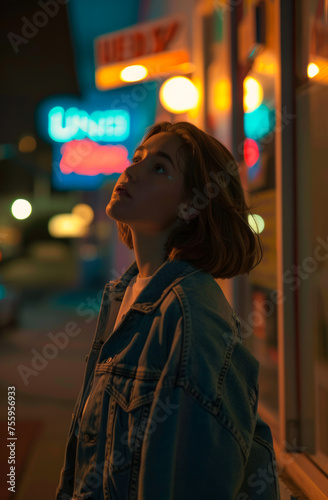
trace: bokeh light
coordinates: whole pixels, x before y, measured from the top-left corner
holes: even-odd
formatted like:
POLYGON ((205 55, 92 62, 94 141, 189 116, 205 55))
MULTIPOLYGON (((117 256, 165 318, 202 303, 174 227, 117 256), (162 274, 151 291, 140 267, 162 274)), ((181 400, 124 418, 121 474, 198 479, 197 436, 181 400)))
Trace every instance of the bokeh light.
POLYGON ((94 211, 89 205, 82 203, 75 205, 72 210, 72 213, 79 216, 84 220, 85 224, 89 224, 93 221, 94 217, 94 211))
POLYGON ((258 161, 259 157, 259 149, 258 145, 255 140, 248 138, 244 141, 244 158, 245 164, 249 167, 251 167, 258 161))
POLYGON ((0 236, 1 244, 12 246, 18 245, 21 241, 22 239, 22 235, 21 231, 17 228, 12 227, 8 225, 0 225, 0 236))
POLYGON ((252 214, 254 215, 249 214, 248 217, 248 222, 249 224, 255 232, 259 234, 264 230, 265 224, 264 220, 261 216, 257 214, 252 214))
POLYGON ((148 74, 148 70, 145 66, 141 65, 132 65, 124 68, 120 73, 120 78, 122 81, 129 82, 134 82, 139 81, 145 78, 148 74))
POLYGON ((18 145, 18 148, 21 153, 28 153, 33 152, 36 148, 37 143, 36 142, 35 138, 32 136, 28 135, 21 138, 18 145))
POLYGON ((313 78, 315 76, 319 73, 319 67, 314 63, 309 63, 307 67, 307 74, 309 78, 313 78))
POLYGON ((260 154, 259 148, 256 141, 253 140, 255 139, 249 139, 249 138, 245 140, 244 145, 244 158, 245 162, 248 167, 252 167, 256 163, 259 158, 260 154))
POLYGON ((197 106, 199 99, 199 93, 193 82, 188 78, 179 76, 170 78, 163 83, 160 90, 160 101, 164 108, 174 113, 182 113, 194 108, 197 106))
POLYGON ((13 203, 11 207, 11 211, 13 216, 17 219, 21 220, 25 219, 29 217, 32 211, 32 207, 30 203, 26 200, 24 199, 18 199, 13 202, 13 203))
POLYGON ((88 226, 85 222, 79 215, 71 213, 59 214, 51 217, 48 223, 48 229, 51 236, 59 238, 67 237, 76 238, 82 237, 87 235, 88 231, 88 226))
POLYGON ((263 98, 263 89, 261 85, 255 78, 247 76, 244 80, 243 84, 243 88, 244 94, 243 99, 244 111, 249 112, 253 111, 261 105, 263 98))
POLYGON ((257 108, 251 112, 244 113, 244 128, 245 136, 254 140, 258 140, 265 136, 273 130, 275 126, 275 110, 270 110, 266 105, 262 104, 257 108))

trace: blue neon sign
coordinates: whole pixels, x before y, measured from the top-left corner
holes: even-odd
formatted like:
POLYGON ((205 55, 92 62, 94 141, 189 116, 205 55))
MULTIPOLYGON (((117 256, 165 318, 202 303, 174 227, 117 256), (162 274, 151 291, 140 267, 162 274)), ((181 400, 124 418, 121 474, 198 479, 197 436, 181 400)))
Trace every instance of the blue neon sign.
POLYGON ((146 130, 155 120, 158 84, 153 87, 145 90, 144 98, 135 102, 126 98, 134 95, 134 91, 140 85, 131 85, 128 90, 115 89, 108 92, 90 91, 82 96, 62 95, 48 97, 39 103, 36 110, 36 122, 40 136, 46 141, 52 143, 52 187, 58 190, 68 190, 81 189, 90 190, 97 189, 104 184, 116 180, 129 163, 129 159, 140 142, 146 130))
POLYGON ((129 113, 123 110, 99 111, 93 111, 90 116, 86 111, 73 107, 66 110, 60 106, 56 106, 49 111, 48 120, 48 132, 51 139, 57 142, 67 142, 75 139, 79 140, 86 137, 96 141, 123 141, 129 136, 130 130, 130 118, 129 113))

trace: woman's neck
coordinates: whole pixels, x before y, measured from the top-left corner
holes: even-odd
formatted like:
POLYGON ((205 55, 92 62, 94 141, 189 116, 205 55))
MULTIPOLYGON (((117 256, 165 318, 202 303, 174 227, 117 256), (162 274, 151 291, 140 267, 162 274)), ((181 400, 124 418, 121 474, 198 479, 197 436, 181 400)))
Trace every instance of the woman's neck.
POLYGON ((163 233, 153 235, 137 234, 132 231, 133 244, 135 256, 139 271, 139 278, 146 278, 153 275, 157 270, 165 261, 166 253, 165 245, 167 240, 168 235, 163 233))

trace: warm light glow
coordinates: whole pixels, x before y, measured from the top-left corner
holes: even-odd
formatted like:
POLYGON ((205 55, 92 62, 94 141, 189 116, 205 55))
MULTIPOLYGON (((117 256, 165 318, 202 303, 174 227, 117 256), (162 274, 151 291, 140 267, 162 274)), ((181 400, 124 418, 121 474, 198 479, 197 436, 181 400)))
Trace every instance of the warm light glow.
POLYGON ((228 79, 224 79, 222 80, 221 80, 216 83, 214 92, 215 94, 214 99, 214 103, 216 107, 219 111, 226 111, 230 109, 231 105, 231 89, 230 82, 228 79))
POLYGON ((59 238, 66 237, 74 237, 76 238, 86 236, 88 232, 88 226, 85 222, 79 215, 71 213, 65 214, 59 214, 51 217, 48 223, 48 229, 51 236, 59 238))
POLYGON ((277 61, 276 56, 274 52, 267 48, 263 48, 263 49, 257 56, 254 61, 252 68, 252 73, 258 73, 266 75, 274 75, 277 71, 277 61))
POLYGON ((85 224, 90 224, 94 218, 94 212, 92 208, 89 205, 81 203, 73 207, 72 212, 72 213, 81 217, 85 222, 85 224))
POLYGON ((262 102, 263 98, 263 89, 259 82, 254 78, 249 76, 244 79, 243 86, 244 95, 243 98, 244 111, 249 112, 253 111, 259 107, 262 102))
POLYGON ((25 136, 20 139, 18 146, 19 151, 23 153, 27 153, 32 152, 36 149, 36 141, 34 137, 32 136, 25 136))
POLYGON ((309 63, 307 67, 307 74, 309 78, 313 78, 315 76, 319 73, 319 67, 314 63, 309 63))
MULTIPOLYGON (((137 61, 141 64, 147 67, 149 77, 157 77, 163 74, 167 75, 168 74, 176 73, 177 71, 185 73, 189 73, 193 71, 193 65, 189 63, 189 52, 186 50, 179 50, 175 51, 170 51, 142 57, 137 61)), ((98 67, 95 71, 95 82, 98 89, 103 91, 113 88, 122 86, 122 80, 120 76, 121 72, 127 67, 127 63, 122 63, 121 63, 98 67)))
POLYGON ((196 119, 199 115, 201 107, 201 103, 203 102, 203 86, 201 78, 197 77, 193 77, 193 83, 195 86, 198 92, 198 102, 196 106, 188 111, 188 120, 186 121, 192 121, 196 119))
MULTIPOLYGON (((259 62, 258 66, 256 68, 260 73, 269 74, 267 75, 272 75, 274 74, 276 70, 276 66, 274 63, 266 64, 263 62, 259 62)), ((253 67, 253 68, 255 72, 255 67, 253 67)))
POLYGON ((23 220, 30 216, 30 215, 32 211, 32 207, 30 203, 27 200, 23 199, 18 199, 12 204, 11 209, 12 215, 17 219, 23 220))
POLYGON ((259 234, 264 230, 265 224, 264 220, 261 216, 257 214, 252 214, 254 215, 249 214, 248 217, 248 222, 249 224, 255 232, 259 234))
POLYGON ((259 149, 257 144, 255 140, 248 138, 244 141, 244 158, 245 164, 249 167, 251 167, 258 161, 259 157, 259 149))
POLYGON ((120 73, 120 77, 122 81, 128 82, 132 82, 139 81, 143 79, 148 75, 148 71, 146 67, 142 65, 132 65, 124 68, 120 73))
POLYGON ((194 108, 197 106, 199 99, 199 94, 197 88, 189 78, 179 76, 181 77, 172 77, 165 81, 161 87, 160 92, 160 101, 164 108, 174 113, 182 113, 194 108))
POLYGON ((7 245, 13 245, 13 246, 17 245, 21 242, 22 236, 21 231, 16 228, 4 225, 0 225, 0 241, 3 245, 4 242, 7 245))

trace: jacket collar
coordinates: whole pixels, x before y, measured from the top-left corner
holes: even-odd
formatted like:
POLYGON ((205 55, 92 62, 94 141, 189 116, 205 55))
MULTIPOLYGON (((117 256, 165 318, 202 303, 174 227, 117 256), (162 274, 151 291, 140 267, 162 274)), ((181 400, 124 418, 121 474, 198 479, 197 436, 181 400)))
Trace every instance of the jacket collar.
MULTIPOLYGON (((170 261, 168 258, 157 270, 150 281, 140 293, 136 300, 130 308, 147 313, 151 312, 159 304, 174 285, 187 276, 202 271, 191 264, 187 261, 183 260, 178 260, 170 261)), ((136 259, 121 276, 116 280, 111 281, 106 285, 116 300, 121 300, 129 283, 139 272, 136 259)))

